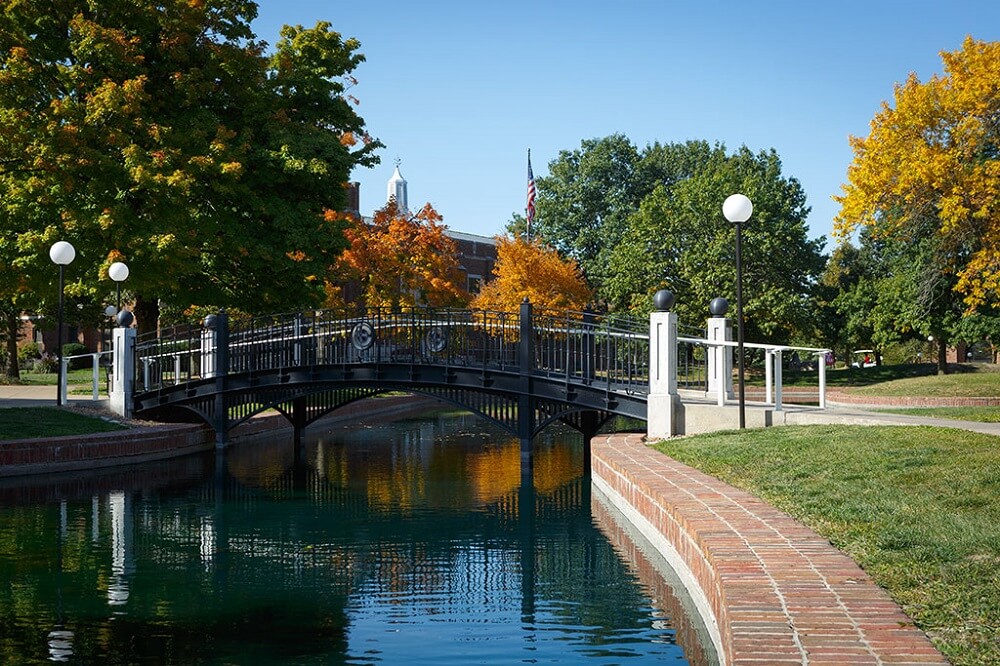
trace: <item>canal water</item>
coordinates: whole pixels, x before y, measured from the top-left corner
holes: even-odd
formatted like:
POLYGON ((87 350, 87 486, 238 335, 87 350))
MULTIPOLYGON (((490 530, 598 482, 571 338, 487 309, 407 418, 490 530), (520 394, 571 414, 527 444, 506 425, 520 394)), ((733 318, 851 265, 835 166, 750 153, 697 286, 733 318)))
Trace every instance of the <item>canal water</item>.
POLYGON ((589 485, 579 435, 559 431, 538 440, 532 477, 522 481, 518 441, 470 416, 442 414, 384 425, 339 427, 312 438, 297 452, 286 437, 235 445, 220 462, 212 455, 86 474, 0 480, 0 663, 173 664, 470 664, 555 663, 574 664, 715 663, 704 632, 678 585, 648 546, 635 539, 589 485))

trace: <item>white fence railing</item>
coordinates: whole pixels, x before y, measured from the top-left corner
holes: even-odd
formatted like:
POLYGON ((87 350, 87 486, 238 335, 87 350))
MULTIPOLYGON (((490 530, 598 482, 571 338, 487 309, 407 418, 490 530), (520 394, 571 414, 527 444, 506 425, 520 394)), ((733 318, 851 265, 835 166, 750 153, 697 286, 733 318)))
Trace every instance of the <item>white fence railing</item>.
MULTIPOLYGON (((774 405, 774 409, 779 412, 782 408, 783 388, 783 353, 788 352, 802 352, 804 355, 817 356, 818 384, 818 407, 826 408, 826 355, 832 350, 828 349, 756 343, 744 343, 744 348, 763 349, 765 353, 765 403, 774 405)), ((726 349, 738 348, 739 342, 727 340, 711 340, 683 337, 679 336, 677 341, 705 346, 714 349, 717 367, 728 368, 723 359, 726 349)), ((716 385, 716 397, 718 406, 724 406, 727 395, 727 384, 720 380, 716 385)))
POLYGON ((92 368, 92 400, 96 401, 100 399, 100 373, 102 366, 99 359, 103 356, 111 357, 112 351, 108 351, 98 352, 64 357, 61 359, 62 365, 61 382, 58 388, 61 404, 66 404, 68 397, 68 371, 71 361, 82 358, 91 358, 92 368))

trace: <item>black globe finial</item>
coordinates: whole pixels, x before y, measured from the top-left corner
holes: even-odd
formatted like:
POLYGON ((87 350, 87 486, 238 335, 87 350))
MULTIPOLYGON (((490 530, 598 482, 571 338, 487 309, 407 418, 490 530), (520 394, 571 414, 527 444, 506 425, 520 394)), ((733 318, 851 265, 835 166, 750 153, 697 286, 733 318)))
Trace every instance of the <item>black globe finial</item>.
POLYGON ((135 319, 134 315, 130 311, 126 309, 122 309, 117 315, 116 319, 120 327, 127 328, 131 326, 135 319))
POLYGON ((718 317, 725 316, 728 311, 729 305, 728 301, 722 297, 716 297, 709 303, 709 310, 712 315, 718 317))
POLYGON ((661 312, 668 311, 672 308, 675 302, 674 294, 670 291, 666 289, 661 289, 654 294, 653 301, 654 309, 661 312))
POLYGON ((216 330, 218 322, 218 318, 216 314, 208 314, 203 321, 204 327, 209 330, 216 330))

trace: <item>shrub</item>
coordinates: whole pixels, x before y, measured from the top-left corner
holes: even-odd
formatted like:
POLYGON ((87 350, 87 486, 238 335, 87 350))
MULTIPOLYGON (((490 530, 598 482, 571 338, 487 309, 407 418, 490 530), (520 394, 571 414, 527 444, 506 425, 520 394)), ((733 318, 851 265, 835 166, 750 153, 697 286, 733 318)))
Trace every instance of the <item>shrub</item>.
MULTIPOLYGON (((62 350, 63 357, 75 356, 90 353, 85 345, 78 343, 68 343, 63 345, 62 350)), ((69 365, 69 369, 77 369, 91 367, 92 358, 83 358, 73 359, 69 365)))
POLYGON ((31 366, 27 368, 30 372, 39 373, 53 373, 57 371, 58 363, 57 357, 46 353, 41 355, 39 358, 30 360, 31 366))
POLYGON ((34 342, 23 345, 18 348, 17 356, 18 360, 18 365, 21 370, 29 370, 33 366, 33 362, 41 357, 41 353, 39 345, 34 342))

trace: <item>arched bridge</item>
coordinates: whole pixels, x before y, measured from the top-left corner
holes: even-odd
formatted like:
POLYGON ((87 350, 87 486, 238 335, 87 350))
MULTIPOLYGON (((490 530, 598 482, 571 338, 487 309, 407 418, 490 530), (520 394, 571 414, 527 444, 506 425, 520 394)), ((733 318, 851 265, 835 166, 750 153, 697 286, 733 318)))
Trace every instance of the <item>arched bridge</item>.
POLYGON ((294 426, 297 438, 306 426, 343 405, 382 393, 397 391, 429 395, 482 415, 521 439, 523 446, 551 422, 563 421, 589 437, 616 415, 645 420, 649 377, 649 327, 646 321, 581 313, 541 311, 524 302, 518 314, 467 310, 411 309, 392 311, 381 309, 328 310, 242 319, 221 314, 208 316, 203 327, 183 326, 134 340, 131 409, 134 416, 166 420, 196 415, 214 427, 220 446, 231 428, 266 409, 278 409, 294 426))

